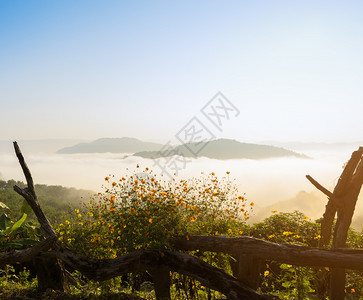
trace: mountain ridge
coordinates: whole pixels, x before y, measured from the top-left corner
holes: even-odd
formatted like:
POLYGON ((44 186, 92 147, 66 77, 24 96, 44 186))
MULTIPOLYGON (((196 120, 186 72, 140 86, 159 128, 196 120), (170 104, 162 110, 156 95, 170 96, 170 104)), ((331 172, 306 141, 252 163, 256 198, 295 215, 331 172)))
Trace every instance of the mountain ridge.
POLYGON ((89 153, 104 153, 108 152, 113 153, 133 153, 146 150, 151 151, 160 149, 164 145, 157 143, 149 142, 145 142, 135 138, 125 137, 120 138, 100 138, 94 141, 90 142, 85 142, 77 144, 72 146, 59 149, 56 153, 61 154, 89 153))
POLYGON ((207 157, 207 158, 224 160, 231 159, 259 159, 290 156, 302 158, 308 158, 308 156, 289 150, 279 147, 268 145, 264 145, 248 143, 243 143, 235 140, 227 139, 212 140, 214 141, 195 143, 189 143, 181 145, 175 147, 165 154, 160 151, 146 151, 135 153, 134 156, 154 159, 162 157, 167 157, 177 155, 188 157, 207 157))
POLYGON ((259 159, 291 156, 301 158, 308 158, 308 156, 289 150, 283 148, 270 145, 266 145, 247 143, 243 143, 235 140, 227 139, 218 139, 213 141, 194 143, 188 143, 173 147, 166 153, 159 151, 144 151, 135 153, 134 156, 154 159, 162 157, 167 157, 175 155, 178 155, 186 157, 207 157, 207 158, 224 160, 229 159, 259 159))
POLYGON ((290 157, 308 158, 307 156, 284 148, 270 145, 265 145, 249 143, 245 143, 230 139, 219 139, 205 142, 189 143, 175 146, 171 146, 166 150, 161 151, 166 146, 162 144, 142 141, 135 138, 125 137, 120 138, 101 138, 91 142, 78 144, 60 149, 56 152, 60 154, 91 153, 131 153, 135 156, 152 159, 177 155, 188 157, 204 157, 223 160, 230 159, 257 159, 292 156, 290 157))

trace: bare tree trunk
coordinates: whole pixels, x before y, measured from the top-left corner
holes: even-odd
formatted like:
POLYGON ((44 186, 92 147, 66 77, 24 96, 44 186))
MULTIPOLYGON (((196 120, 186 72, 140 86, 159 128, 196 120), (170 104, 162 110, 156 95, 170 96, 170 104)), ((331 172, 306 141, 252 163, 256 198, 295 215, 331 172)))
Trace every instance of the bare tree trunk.
POLYGON ((66 278, 63 263, 59 260, 55 258, 47 259, 41 257, 36 257, 33 261, 36 270, 38 282, 38 291, 46 291, 47 289, 60 290, 64 292, 69 291, 68 286, 65 281, 66 278))
MULTIPOLYGON (((14 142, 14 150, 21 166, 27 182, 27 188, 21 188, 17 186, 14 186, 14 190, 19 194, 23 196, 33 210, 41 226, 41 230, 44 236, 47 238, 53 239, 57 237, 55 231, 43 212, 39 204, 35 190, 32 176, 23 156, 17 142, 14 142)), ((63 264, 60 260, 54 259, 46 261, 41 258, 35 258, 35 265, 38 281, 38 288, 41 290, 46 290, 47 288, 51 288, 55 290, 65 291, 69 290, 63 264)), ((55 248, 58 249, 59 245, 55 244, 55 248)))

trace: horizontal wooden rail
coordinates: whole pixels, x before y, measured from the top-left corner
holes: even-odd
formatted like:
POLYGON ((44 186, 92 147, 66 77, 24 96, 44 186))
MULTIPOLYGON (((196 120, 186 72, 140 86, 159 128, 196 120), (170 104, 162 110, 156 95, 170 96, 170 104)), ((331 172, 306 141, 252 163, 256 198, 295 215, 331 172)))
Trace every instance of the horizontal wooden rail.
POLYGON ((186 251, 198 250, 203 251, 219 252, 228 253, 232 255, 248 254, 265 259, 278 261, 279 262, 302 266, 311 266, 332 267, 354 269, 363 269, 363 250, 355 249, 337 249, 331 250, 321 249, 304 246, 289 244, 279 244, 250 237, 237 237, 215 236, 189 236, 188 239, 184 237, 177 238, 174 245, 176 249, 186 251))
POLYGON ((135 251, 114 259, 94 259, 78 255, 67 250, 55 251, 43 253, 42 256, 61 259, 64 263, 77 270, 90 279, 101 281, 125 274, 130 273, 138 273, 155 268, 165 267, 172 271, 192 277, 211 289, 218 291, 226 295, 228 299, 234 300, 247 299, 280 299, 271 295, 262 295, 251 289, 240 282, 234 277, 225 272, 225 271, 210 265, 202 260, 186 253, 167 251, 154 251, 150 250, 142 251, 135 251))
POLYGON ((14 250, 0 255, 0 266, 8 265, 17 263, 22 262, 26 262, 31 260, 42 251, 46 251, 52 247, 56 242, 58 237, 54 236, 47 238, 47 239, 40 242, 32 247, 20 250, 14 250))

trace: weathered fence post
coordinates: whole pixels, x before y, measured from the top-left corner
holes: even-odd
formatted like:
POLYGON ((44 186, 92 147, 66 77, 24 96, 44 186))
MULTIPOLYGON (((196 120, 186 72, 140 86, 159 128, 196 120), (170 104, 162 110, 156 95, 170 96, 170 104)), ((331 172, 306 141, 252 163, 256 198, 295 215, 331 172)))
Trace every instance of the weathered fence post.
POLYGON ((151 274, 154 285, 155 294, 157 300, 169 300, 171 299, 170 292, 170 271, 168 268, 164 266, 159 266, 161 267, 154 267, 149 270, 151 274))
POLYGON ((244 254, 240 254, 235 257, 236 261, 231 263, 231 267, 234 275, 238 280, 249 287, 255 290, 259 287, 260 279, 260 274, 261 270, 264 260, 258 257, 252 255, 244 254))
MULTIPOLYGON (((350 159, 346 165, 332 193, 315 181, 311 176, 307 175, 307 179, 316 187, 326 195, 328 196, 328 201, 321 225, 321 236, 320 247, 325 247, 329 242, 331 238, 332 227, 336 213, 337 213, 337 219, 334 231, 332 249, 345 248, 349 227, 351 223, 359 193, 363 182, 363 160, 362 156, 363 152, 363 147, 360 147, 358 150, 353 152, 350 159)), ((330 289, 329 295, 331 300, 343 300, 345 296, 344 290, 345 284, 345 269, 339 268, 334 268, 331 270, 330 289)))

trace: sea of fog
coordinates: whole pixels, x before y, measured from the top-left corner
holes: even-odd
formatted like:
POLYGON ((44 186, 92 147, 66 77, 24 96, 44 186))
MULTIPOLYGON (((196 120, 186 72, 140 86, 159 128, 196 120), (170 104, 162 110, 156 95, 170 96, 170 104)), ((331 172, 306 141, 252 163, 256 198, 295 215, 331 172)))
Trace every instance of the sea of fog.
MULTIPOLYGON (((201 172, 208 173, 215 172, 218 177, 226 176, 226 171, 230 172, 229 178, 235 181, 241 194, 245 194, 248 200, 255 203, 255 214, 252 220, 257 221, 270 214, 271 210, 292 211, 296 209, 303 210, 310 218, 315 219, 322 216, 327 198, 308 182, 304 175, 309 174, 327 188, 332 190, 340 176, 344 164, 349 158, 353 149, 347 147, 347 149, 304 149, 303 153, 309 156, 309 159, 295 158, 291 157, 259 160, 240 159, 236 160, 217 160, 204 158, 192 159, 177 175, 177 179, 183 179, 200 176, 201 172)), ((101 191, 105 176, 114 175, 118 178, 137 172, 147 167, 160 174, 162 170, 155 164, 153 160, 140 158, 125 154, 81 154, 27 153, 23 151, 27 163, 32 173, 35 183, 53 185, 59 185, 91 190, 95 192, 101 191), (139 165, 139 170, 135 167, 139 165)), ((25 181, 19 164, 15 155, 8 151, 2 151, 0 155, 0 178, 4 180, 12 179, 25 181)), ((363 205, 359 204, 357 210, 357 215, 361 214, 363 205)), ((358 204, 363 202, 362 196, 358 204)))

